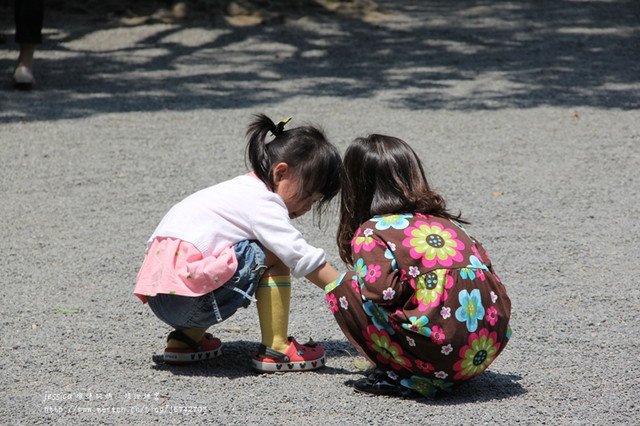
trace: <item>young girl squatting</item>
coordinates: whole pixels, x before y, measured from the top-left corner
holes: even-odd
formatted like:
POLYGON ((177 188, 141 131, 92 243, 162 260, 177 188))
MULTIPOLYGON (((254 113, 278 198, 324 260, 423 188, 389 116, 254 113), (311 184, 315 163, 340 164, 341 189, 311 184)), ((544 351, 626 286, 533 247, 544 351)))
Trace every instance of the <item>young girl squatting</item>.
POLYGON ((376 366, 368 376, 352 383, 357 391, 397 396, 421 395, 430 396, 440 391, 448 391, 455 385, 479 374, 491 364, 504 348, 510 336, 509 323, 511 304, 505 288, 495 273, 490 259, 481 244, 466 233, 459 218, 448 213, 442 197, 430 189, 420 160, 409 145, 397 138, 375 134, 353 141, 344 155, 340 219, 337 240, 341 258, 355 269, 325 288, 328 304, 342 330, 359 351, 376 366))
POLYGON ((246 156, 252 168, 252 172, 201 190, 187 197, 169 210, 149 239, 144 260, 137 277, 134 294, 150 307, 157 317, 175 329, 169 334, 163 356, 165 363, 183 364, 211 358, 220 354, 221 341, 205 330, 230 317, 241 307, 246 307, 256 300, 262 340, 258 354, 253 358, 253 368, 262 372, 311 370, 324 366, 325 356, 323 348, 312 341, 302 345, 288 335, 291 277, 305 277, 322 289, 339 275, 326 260, 325 251, 308 244, 290 220, 305 214, 315 205, 317 212, 339 192, 340 155, 319 129, 307 126, 284 130, 285 121, 277 124, 264 115, 257 115, 247 130, 246 156))

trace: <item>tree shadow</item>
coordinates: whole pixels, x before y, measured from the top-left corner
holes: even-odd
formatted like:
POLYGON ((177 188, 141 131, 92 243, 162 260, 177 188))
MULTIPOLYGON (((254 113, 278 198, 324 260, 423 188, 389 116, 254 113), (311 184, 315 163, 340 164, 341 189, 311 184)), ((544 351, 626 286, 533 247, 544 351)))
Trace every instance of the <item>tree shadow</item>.
MULTIPOLYGON (((578 2, 571 0, 532 0, 503 3, 486 0, 447 1, 433 0, 422 2, 394 2, 395 20, 375 23, 323 14, 306 16, 298 11, 278 21, 254 27, 212 26, 208 20, 144 26, 143 35, 128 43, 103 43, 117 37, 132 37, 126 28, 104 23, 92 23, 54 30, 60 40, 45 43, 43 59, 38 60, 39 87, 30 93, 17 93, 6 80, 0 100, 0 122, 80 118, 111 112, 187 111, 201 109, 259 108, 294 97, 328 97, 358 99, 380 99, 391 108, 418 110, 487 110, 508 108, 565 107, 587 107, 628 110, 640 107, 640 61, 636 60, 640 42, 640 2, 630 0, 578 2), (184 42, 189 33, 208 32, 207 36, 184 42), (97 46, 86 42, 95 38, 97 46)), ((10 72, 14 59, 0 59, 0 69, 10 72)))

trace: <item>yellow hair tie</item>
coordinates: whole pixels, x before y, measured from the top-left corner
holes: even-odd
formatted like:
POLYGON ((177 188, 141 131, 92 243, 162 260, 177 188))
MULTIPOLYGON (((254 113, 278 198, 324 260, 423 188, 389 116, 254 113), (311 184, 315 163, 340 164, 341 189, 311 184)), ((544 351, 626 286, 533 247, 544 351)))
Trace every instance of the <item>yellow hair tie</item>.
POLYGON ((271 132, 276 136, 280 135, 284 130, 285 125, 288 124, 292 117, 289 117, 279 121, 275 126, 275 130, 271 132))

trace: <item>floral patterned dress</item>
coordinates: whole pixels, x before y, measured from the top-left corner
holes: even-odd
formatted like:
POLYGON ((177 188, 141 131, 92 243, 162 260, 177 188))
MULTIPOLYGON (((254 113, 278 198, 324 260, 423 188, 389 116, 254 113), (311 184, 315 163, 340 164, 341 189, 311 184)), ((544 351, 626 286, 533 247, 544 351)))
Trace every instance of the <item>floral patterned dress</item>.
POLYGON ((351 242, 355 269, 326 287, 326 300, 340 327, 357 349, 393 380, 424 395, 433 395, 439 390, 450 390, 453 385, 477 375, 486 369, 504 348, 511 334, 509 323, 511 303, 504 286, 494 272, 490 259, 480 243, 468 235, 459 224, 443 218, 418 214, 398 214, 374 217, 360 226, 351 242))

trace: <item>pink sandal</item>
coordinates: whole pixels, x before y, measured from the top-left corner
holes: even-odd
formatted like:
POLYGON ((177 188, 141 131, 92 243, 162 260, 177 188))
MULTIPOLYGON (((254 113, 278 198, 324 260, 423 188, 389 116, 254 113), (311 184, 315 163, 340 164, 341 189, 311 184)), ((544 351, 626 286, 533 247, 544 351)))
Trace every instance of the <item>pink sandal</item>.
POLYGON ((253 367, 255 370, 266 373, 276 372, 305 371, 319 369, 325 365, 325 352, 323 348, 312 340, 302 345, 297 342, 292 336, 288 338, 290 343, 288 347, 283 353, 276 351, 261 344, 258 353, 252 361, 253 367))
POLYGON ((209 333, 205 333, 200 342, 196 342, 180 330, 175 330, 168 335, 167 341, 172 339, 180 341, 189 345, 189 348, 166 348, 163 357, 163 361, 168 364, 177 365, 183 365, 214 358, 220 355, 222 344, 220 340, 209 333))

